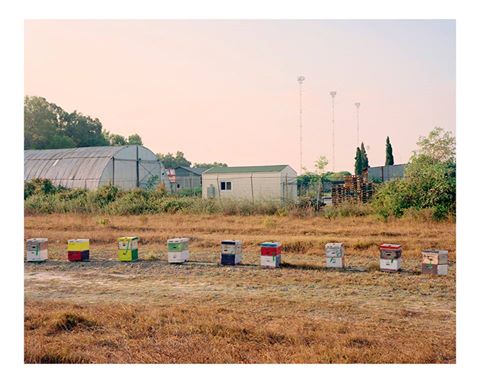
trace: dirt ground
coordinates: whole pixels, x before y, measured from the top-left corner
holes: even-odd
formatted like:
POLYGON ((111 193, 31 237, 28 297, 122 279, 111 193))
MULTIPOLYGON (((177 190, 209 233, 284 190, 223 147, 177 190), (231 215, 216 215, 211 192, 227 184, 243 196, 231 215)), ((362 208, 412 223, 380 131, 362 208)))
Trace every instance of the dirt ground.
POLYGON ((67 214, 25 217, 25 237, 49 237, 49 260, 41 264, 25 263, 25 363, 455 363, 455 276, 455 223, 398 219, 385 222, 372 217, 340 218, 335 219, 258 216, 172 215, 105 217, 67 214), (421 275, 421 249, 433 247, 449 250, 449 276, 421 275), (403 272, 393 274, 380 272, 378 266, 378 245, 384 242, 403 244, 403 272), (166 239, 177 236, 191 237, 191 262, 181 265, 167 264, 166 239), (282 269, 259 268, 259 242, 275 239, 283 243, 282 269), (244 244, 244 265, 233 267, 219 265, 220 240, 241 239, 244 244), (116 260, 116 237, 136 234, 140 237, 139 262, 122 264, 116 260), (344 271, 325 269, 324 248, 326 242, 345 242, 347 267, 344 271), (71 263, 66 260, 66 241, 70 238, 90 238, 91 261, 87 263, 71 263))

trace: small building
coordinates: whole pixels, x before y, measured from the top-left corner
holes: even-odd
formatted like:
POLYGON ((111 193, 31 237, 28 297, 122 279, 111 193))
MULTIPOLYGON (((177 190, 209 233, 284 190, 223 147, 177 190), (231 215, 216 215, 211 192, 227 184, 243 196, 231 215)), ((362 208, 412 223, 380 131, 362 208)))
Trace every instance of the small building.
POLYGON ((167 189, 170 189, 170 184, 164 167, 152 151, 140 145, 88 147, 61 149, 29 150, 24 150, 24 181, 35 179, 49 179, 55 185, 70 188, 77 188, 94 190, 104 185, 113 185, 123 189, 143 188, 160 183, 164 183, 167 189))
POLYGON ((202 198, 209 198, 244 199, 252 202, 277 200, 281 202, 290 201, 295 201, 297 198, 297 174, 293 168, 287 165, 272 165, 268 166, 249 166, 227 167, 214 167, 207 170, 202 174, 202 198))
POLYGON ((397 165, 390 165, 374 167, 368 167, 368 182, 384 182, 397 179, 403 178, 405 170, 406 164, 399 164, 397 165))
POLYGON ((210 168, 195 168, 180 166, 173 169, 174 180, 172 183, 173 188, 173 192, 178 192, 182 190, 193 190, 202 187, 202 173, 210 168))

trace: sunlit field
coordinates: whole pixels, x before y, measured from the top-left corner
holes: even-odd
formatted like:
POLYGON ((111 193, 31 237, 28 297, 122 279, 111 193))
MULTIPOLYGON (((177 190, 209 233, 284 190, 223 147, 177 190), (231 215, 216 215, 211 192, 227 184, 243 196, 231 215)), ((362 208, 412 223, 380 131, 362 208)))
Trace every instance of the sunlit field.
POLYGON ((385 222, 374 217, 314 218, 263 216, 239 216, 174 214, 133 216, 97 216, 66 214, 25 216, 25 238, 45 237, 49 238, 49 260, 42 264, 25 263, 25 363, 454 363, 456 359, 455 340, 455 223, 450 221, 439 222, 408 219, 395 219, 385 222), (433 247, 449 250, 449 276, 421 275, 421 250, 433 247), (402 244, 405 270, 394 274, 379 272, 378 245, 385 242, 402 244), (280 241, 283 245, 282 269, 264 269, 259 267, 259 243, 268 240, 280 241), (181 265, 167 264, 166 239, 178 236, 191 238, 189 263, 181 265), (139 262, 121 263, 116 260, 116 237, 136 234, 140 237, 139 262), (220 242, 224 239, 241 239, 244 245, 243 265, 234 267, 220 265, 220 242), (90 238, 90 260, 87 264, 67 262, 66 241, 71 238, 90 238), (346 270, 325 269, 324 246, 328 242, 343 242, 346 247, 346 270))

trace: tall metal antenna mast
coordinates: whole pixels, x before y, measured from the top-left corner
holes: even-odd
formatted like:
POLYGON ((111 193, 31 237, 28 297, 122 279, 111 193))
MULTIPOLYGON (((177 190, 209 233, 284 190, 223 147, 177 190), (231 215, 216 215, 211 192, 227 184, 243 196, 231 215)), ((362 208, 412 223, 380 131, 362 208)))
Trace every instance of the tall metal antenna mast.
POLYGON ((357 147, 359 147, 359 115, 359 111, 360 103, 358 102, 355 103, 356 109, 357 125, 357 147))
POLYGON ((335 123, 334 104, 334 100, 336 93, 336 91, 332 91, 331 90, 330 95, 332 98, 332 164, 333 172, 335 172, 335 123))
POLYGON ((305 77, 300 75, 297 79, 297 80, 299 84, 299 129, 300 137, 299 141, 300 149, 300 167, 299 174, 301 174, 303 170, 303 138, 302 133, 303 135, 302 129, 303 131, 303 123, 302 119, 303 115, 303 107, 302 102, 303 90, 303 86, 302 86, 305 79, 305 77))

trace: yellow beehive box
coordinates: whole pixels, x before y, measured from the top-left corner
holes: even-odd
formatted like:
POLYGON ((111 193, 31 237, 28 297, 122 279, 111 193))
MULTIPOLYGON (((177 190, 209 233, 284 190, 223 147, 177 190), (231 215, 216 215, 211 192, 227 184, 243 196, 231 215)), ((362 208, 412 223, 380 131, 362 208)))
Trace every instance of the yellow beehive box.
POLYGON ((118 238, 117 243, 118 241, 118 249, 127 250, 138 249, 138 237, 134 236, 136 237, 122 237, 118 238))
POLYGON ((121 237, 117 239, 118 243, 118 259, 121 261, 134 261, 138 260, 138 237, 121 237))
POLYGON ((67 247, 67 251, 84 251, 89 250, 89 239, 69 239, 68 242, 67 247))

